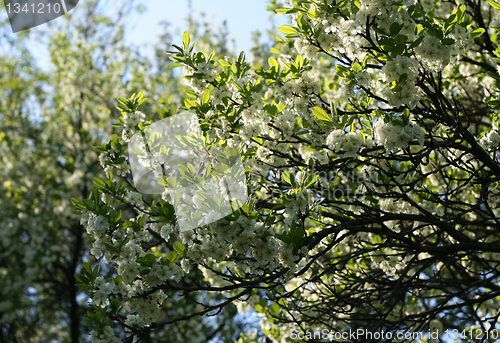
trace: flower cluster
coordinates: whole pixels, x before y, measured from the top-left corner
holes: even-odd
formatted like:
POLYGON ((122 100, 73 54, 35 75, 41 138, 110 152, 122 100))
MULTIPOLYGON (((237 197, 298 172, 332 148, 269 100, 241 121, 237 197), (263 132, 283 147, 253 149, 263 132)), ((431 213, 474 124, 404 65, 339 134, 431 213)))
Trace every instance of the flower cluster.
POLYGON ((200 75, 203 79, 208 81, 210 82, 214 81, 218 74, 217 72, 217 68, 214 64, 207 62, 203 62, 199 64, 198 63, 196 73, 200 75))
POLYGON ((109 171, 116 175, 125 176, 130 172, 130 166, 128 162, 128 156, 122 155, 122 151, 118 149, 114 146, 110 146, 112 147, 99 155, 99 161, 101 166, 109 176, 109 171), (123 160, 122 163, 116 163, 121 159, 123 160))
POLYGON ((109 295, 117 291, 117 288, 115 284, 111 282, 106 282, 102 276, 98 276, 94 281, 95 290, 92 298, 95 304, 96 305, 103 308, 109 305, 109 295))
POLYGON ((406 266, 406 262, 404 258, 401 254, 396 251, 392 249, 384 249, 381 251, 375 251, 369 254, 372 262, 386 273, 389 277, 394 277, 402 271, 406 266))
POLYGON ((450 62, 451 52, 451 47, 447 45, 443 45, 441 41, 437 38, 432 36, 426 36, 423 40, 421 44, 415 49, 415 53, 417 54, 418 58, 422 60, 426 65, 429 69, 435 72, 439 72, 443 70, 450 62))
POLYGON ((207 87, 209 83, 214 81, 218 74, 217 67, 213 64, 209 62, 201 62, 197 67, 197 69, 194 69, 188 65, 183 68, 183 74, 186 78, 184 80, 185 84, 190 87, 194 89, 198 92, 203 92, 207 87))
POLYGON ((145 114, 139 111, 135 111, 133 112, 124 114, 123 117, 124 125, 123 123, 122 139, 126 142, 128 142, 131 137, 137 132, 137 125, 145 120, 145 114))
POLYGON ((474 45, 474 42, 470 35, 469 31, 464 26, 456 25, 453 30, 450 34, 450 38, 454 39, 456 41, 452 46, 451 54, 453 58, 452 62, 456 63, 461 57, 463 55, 470 51, 472 46, 474 45))
POLYGON ((128 314, 126 319, 125 324, 131 327, 142 327, 147 326, 156 321, 161 315, 161 306, 166 299, 166 295, 162 291, 158 291, 153 295, 145 298, 131 299, 129 303, 127 304, 128 310, 135 314, 128 314))
POLYGON ((105 327, 103 334, 99 335, 99 333, 95 331, 92 332, 90 338, 92 343, 120 343, 121 339, 120 338, 116 336, 111 327, 105 327))
POLYGON ((378 143, 383 144, 388 151, 400 148, 409 148, 409 142, 416 139, 420 145, 423 145, 425 133, 421 127, 415 124, 409 123, 403 127, 392 123, 393 122, 386 123, 380 118, 375 124, 375 137, 378 143))
POLYGON ((387 83, 384 92, 390 104, 397 107, 406 105, 413 109, 421 98, 420 90, 415 86, 419 65, 417 60, 406 56, 398 55, 396 58, 389 60, 382 69, 382 80, 387 83), (393 90, 390 86, 394 81, 398 89, 393 90))
POLYGON ((484 149, 489 151, 498 148, 498 147, 500 143, 500 134, 497 128, 488 133, 480 139, 479 143, 483 148, 484 149))
POLYGON ((297 39, 294 44, 295 47, 298 53, 309 59, 310 59, 314 58, 317 54, 318 52, 318 48, 313 44, 306 39, 297 39))
POLYGON ((232 97, 234 93, 236 90, 236 88, 234 84, 222 84, 217 87, 214 88, 211 92, 211 98, 212 102, 216 105, 221 104, 223 99, 232 97))
POLYGON ((101 215, 97 215, 89 211, 83 211, 81 219, 81 223, 86 227, 87 232, 94 240, 92 245, 91 254, 95 256, 98 259, 102 257, 107 250, 106 248, 106 244, 109 244, 111 241, 106 234, 106 231, 109 227, 109 222, 107 217, 101 215))
POLYGON ((326 139, 326 143, 330 149, 336 152, 343 150, 345 157, 356 157, 359 149, 363 144, 363 137, 361 133, 357 131, 347 133, 343 130, 338 129, 331 132, 326 139))

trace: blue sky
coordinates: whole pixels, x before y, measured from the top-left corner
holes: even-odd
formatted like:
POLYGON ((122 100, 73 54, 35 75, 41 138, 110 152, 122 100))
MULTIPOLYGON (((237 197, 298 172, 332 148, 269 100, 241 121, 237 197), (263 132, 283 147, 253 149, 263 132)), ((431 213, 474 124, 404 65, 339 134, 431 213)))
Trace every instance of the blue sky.
MULTIPOLYGON (((204 20, 210 23, 215 32, 226 19, 229 33, 229 38, 234 40, 237 52, 244 50, 248 56, 252 43, 251 39, 253 31, 258 30, 264 34, 260 40, 267 39, 266 30, 275 27, 288 24, 288 17, 284 15, 276 15, 270 18, 271 11, 266 10, 270 0, 191 0, 194 19, 200 21, 202 12, 206 14, 204 20)), ((174 36, 174 43, 181 45, 183 31, 187 31, 187 18, 189 14, 188 0, 142 0, 147 9, 142 15, 134 15, 127 28, 126 41, 145 45, 143 52, 152 57, 153 53, 152 45, 157 42, 158 36, 162 31, 159 23, 164 20, 171 24, 170 29, 178 34, 174 36)), ((48 61, 43 43, 41 45, 34 41, 32 47, 32 51, 42 66, 47 65, 48 61)), ((43 24, 30 30, 43 32, 45 28, 43 24)), ((233 44, 228 44, 228 48, 233 48, 233 44)), ((72 11, 77 12, 78 6, 72 11)), ((1 15, 6 15, 3 9, 1 15)))
MULTIPOLYGON (((231 38, 235 40, 237 51, 243 50, 247 52, 251 49, 252 31, 259 30, 263 33, 274 25, 278 27, 287 23, 286 15, 276 15, 270 20, 270 13, 267 9, 268 0, 192 0, 193 18, 201 19, 200 13, 204 11, 206 20, 216 29, 226 20, 231 38)), ((174 38, 174 42, 180 45, 182 32, 187 29, 186 20, 188 16, 188 0, 145 0, 147 11, 135 20, 128 30, 127 39, 150 43, 154 43, 161 31, 159 21, 166 20, 172 24, 171 28, 179 30, 179 35, 174 38)))

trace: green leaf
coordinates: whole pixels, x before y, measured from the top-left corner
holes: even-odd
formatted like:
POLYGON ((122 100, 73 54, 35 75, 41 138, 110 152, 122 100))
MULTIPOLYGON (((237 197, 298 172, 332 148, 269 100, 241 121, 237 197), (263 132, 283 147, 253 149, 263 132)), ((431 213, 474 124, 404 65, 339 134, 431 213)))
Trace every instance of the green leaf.
POLYGON ((270 69, 274 69, 276 73, 278 71, 280 66, 279 65, 279 64, 275 58, 273 57, 269 57, 268 61, 270 68, 270 69))
POLYGON ((178 253, 176 251, 172 251, 168 253, 166 257, 167 257, 167 260, 171 262, 175 262, 178 258, 178 253))
POLYGON ((396 45, 398 45, 405 44, 408 39, 408 37, 404 35, 397 35, 394 41, 396 45))
POLYGON ((380 235, 376 235, 373 239, 373 243, 376 244, 382 244, 383 242, 383 240, 381 236, 380 235))
POLYGON ((488 75, 493 78, 497 80, 500 80, 500 75, 498 74, 493 73, 491 72, 487 72, 488 75))
POLYGON ((402 86, 398 85, 393 86, 395 87, 391 87, 391 90, 396 91, 394 92, 398 92, 402 91, 402 86))
POLYGON ((314 10, 310 10, 307 12, 307 16, 308 14, 309 18, 314 19, 319 19, 320 17, 320 13, 318 11, 314 10))
POLYGON ((131 101, 127 99, 123 98, 119 98, 116 100, 128 108, 130 108, 132 105, 131 101))
POLYGON ((272 315, 277 317, 279 314, 280 307, 277 303, 273 303, 273 305, 271 307, 271 311, 270 311, 272 315))
POLYGON ((287 105, 284 103, 280 103, 278 106, 278 113, 280 113, 285 109, 287 105))
POLYGON ((497 2, 493 0, 489 0, 489 2, 490 6, 494 8, 495 9, 500 10, 500 3, 497 2))
POLYGON ((281 14, 296 13, 297 11, 297 10, 290 8, 279 8, 275 10, 277 13, 281 14))
POLYGON ((120 137, 119 139, 118 135, 114 134, 113 135, 110 140, 111 143, 117 145, 121 144, 120 143, 120 137))
POLYGON ((350 74, 349 70, 345 67, 341 65, 337 65, 335 69, 336 72, 339 76, 344 77, 345 77, 350 74))
POLYGON ((97 177, 93 179, 93 183, 97 186, 101 188, 106 189, 106 185, 104 181, 97 177))
POLYGON ((231 62, 230 64, 229 62, 222 59, 219 59, 219 64, 224 67, 228 67, 231 66, 231 62))
POLYGON ((396 22, 393 22, 390 27, 390 31, 391 35, 395 36, 396 35, 399 33, 403 26, 403 24, 400 24, 396 22))
POLYGON ((480 37, 485 31, 485 29, 483 28, 479 28, 471 32, 471 37, 474 39, 480 37))
POLYGON ((458 9, 457 12, 458 24, 465 22, 466 14, 466 7, 465 5, 461 5, 458 9))
POLYGON ((366 54, 366 55, 363 60, 362 64, 362 68, 365 68, 367 64, 370 57, 369 54, 366 54))
POLYGON ((182 39, 185 48, 187 49, 189 47, 190 39, 189 33, 186 30, 183 34, 183 41, 182 39))
POLYGON ((309 31, 311 28, 307 21, 306 22, 306 17, 303 15, 299 14, 297 20, 299 26, 302 31, 305 32, 309 31))
POLYGON ((283 181, 284 181, 289 184, 291 185, 292 184, 291 181, 291 177, 290 173, 286 172, 284 172, 283 175, 283 181))
POLYGON ((155 256, 152 254, 147 254, 147 255, 137 258, 137 261, 141 266, 146 267, 152 267, 156 261, 156 256, 155 256))
POLYGON ((91 211, 96 212, 98 211, 98 208, 95 203, 87 199, 84 199, 83 202, 84 203, 86 208, 91 211))
POLYGON ((352 70, 357 73, 361 72, 362 70, 362 68, 360 64, 356 62, 352 64, 352 70))
POLYGON ((456 24, 458 20, 457 13, 453 14, 447 19, 445 23, 444 28, 445 35, 449 34, 452 31, 456 24))
POLYGON ((318 106, 315 106, 312 110, 313 114, 317 119, 328 122, 333 122, 333 121, 326 111, 318 106))
POLYGON ((182 255, 186 249, 186 247, 180 242, 175 242, 173 245, 174 250, 180 255, 182 255))
POLYGON ((298 226, 296 226, 293 232, 292 239, 295 244, 300 242, 303 238, 305 234, 305 232, 303 228, 298 226))
POLYGON ((304 186, 305 188, 309 188, 311 186, 315 184, 318 178, 317 174, 312 174, 314 175, 309 175, 305 181, 304 182, 304 186))
POLYGON ((383 38, 378 41, 379 45, 392 46, 396 45, 395 44, 393 39, 391 38, 383 38))
POLYGON ((412 43, 410 45, 408 48, 408 49, 412 49, 420 45, 420 44, 424 38, 423 34, 422 36, 421 36, 412 43))
POLYGON ((443 45, 451 45, 455 43, 455 40, 452 38, 446 38, 441 41, 443 45))
POLYGON ((99 275, 100 277, 101 272, 100 265, 96 265, 96 267, 95 265, 92 271, 92 274, 94 278, 94 279, 98 277, 99 275))
POLYGON ((281 299, 280 298, 278 302, 281 306, 286 307, 288 305, 286 299, 282 298, 281 299))
POLYGON ((79 200, 75 198, 71 198, 71 201, 74 206, 78 209, 84 209, 86 208, 79 200))
POLYGON ((208 103, 210 99, 210 91, 211 90, 207 89, 203 92, 201 103, 203 105, 208 103))
MULTIPOLYGON (((125 163, 126 157, 122 156, 116 159, 116 164, 118 164, 118 165, 123 163, 124 161, 125 163)), ((143 124, 141 123, 139 123, 139 128, 140 126, 140 124, 143 124)))
POLYGON ((84 270, 89 274, 92 276, 92 270, 89 263, 84 263, 83 266, 84 270))
POLYGON ((195 108, 199 106, 198 105, 196 101, 192 99, 184 99, 184 103, 186 107, 190 108, 195 107, 195 108))
MULTIPOLYGON (((96 151, 100 153, 106 152, 107 150, 107 144, 105 143, 100 146, 92 146, 92 148, 96 151)), ((123 126, 121 125, 123 124, 118 124, 116 125, 112 124, 112 126, 119 127, 123 126)))
POLYGON ((89 283, 88 278, 82 275, 78 274, 76 274, 75 277, 75 279, 79 282, 86 284, 88 284, 89 283))
POLYGON ((280 32, 284 33, 285 34, 295 34, 299 33, 299 32, 298 28, 290 26, 291 25, 283 25, 278 28, 280 32))
POLYGON ((425 11, 417 10, 412 14, 411 18, 412 17, 414 19, 419 18, 425 15, 426 13, 425 11))

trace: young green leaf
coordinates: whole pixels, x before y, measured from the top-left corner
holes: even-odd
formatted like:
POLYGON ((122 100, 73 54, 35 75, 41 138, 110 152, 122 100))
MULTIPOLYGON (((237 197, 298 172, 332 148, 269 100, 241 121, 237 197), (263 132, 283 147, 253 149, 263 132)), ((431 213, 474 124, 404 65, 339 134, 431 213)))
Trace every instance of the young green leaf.
POLYGON ((101 188, 106 189, 106 185, 104 181, 97 177, 93 179, 93 183, 97 186, 101 188))
POLYGON ((357 73, 361 72, 362 70, 362 68, 360 64, 356 62, 352 64, 352 70, 357 73))
POLYGON ((183 35, 183 42, 185 49, 188 49, 190 41, 190 37, 188 32, 186 30, 183 35))
POLYGON ((319 19, 321 16, 319 12, 315 10, 309 10, 307 13, 307 16, 308 14, 309 18, 314 19, 319 19))
POLYGON ((298 29, 289 25, 283 25, 278 28, 280 32, 284 33, 285 34, 294 34, 299 33, 298 29))
POLYGON ((490 6, 494 8, 495 9, 500 10, 500 3, 497 2, 493 0, 489 0, 489 2, 490 6))
POLYGON ((279 69, 279 64, 275 58, 273 57, 269 57, 268 61, 270 68, 270 69, 274 69, 277 72, 279 69))
POLYGON ((208 89, 206 89, 203 94, 201 104, 203 105, 208 103, 210 99, 210 90, 208 89))
POLYGON ((474 39, 480 37, 485 31, 485 29, 483 28, 479 28, 471 32, 471 37, 474 39))
POLYGON ((179 254, 182 255, 186 249, 186 247, 180 242, 175 242, 173 245, 174 250, 179 254))
POLYGON ((318 119, 322 121, 331 122, 333 122, 331 118, 324 109, 320 108, 319 106, 315 106, 312 110, 314 116, 318 119))
POLYGON ((289 8, 279 8, 275 10, 277 13, 282 14, 296 13, 297 11, 297 10, 289 8))

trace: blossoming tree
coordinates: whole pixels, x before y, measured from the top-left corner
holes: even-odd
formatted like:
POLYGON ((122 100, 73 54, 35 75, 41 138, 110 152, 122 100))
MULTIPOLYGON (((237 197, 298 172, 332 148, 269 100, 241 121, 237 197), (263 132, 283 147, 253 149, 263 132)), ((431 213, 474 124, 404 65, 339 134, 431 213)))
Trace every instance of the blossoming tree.
MULTIPOLYGON (((143 94, 119 99, 122 115, 116 120, 123 133, 97 148, 107 179, 94 178, 95 189, 89 199, 72 199, 93 239, 93 255, 117 266, 117 275, 105 279, 96 268, 89 266, 76 278, 95 303, 93 342, 121 341, 112 331, 113 322, 126 326, 122 341, 131 342, 145 331, 154 331, 169 324, 206 315, 214 315, 233 302, 242 313, 251 308, 261 315, 263 332, 275 341, 301 341, 316 332, 331 337, 349 330, 365 329, 356 340, 370 340, 369 331, 391 333, 376 341, 392 341, 398 334, 421 333, 420 341, 443 338, 452 333, 465 340, 480 337, 493 341, 499 314, 499 239, 500 165, 498 160, 500 92, 498 32, 500 28, 500 5, 497 1, 365 0, 295 0, 285 3, 271 1, 274 12, 291 15, 292 24, 279 27, 285 38, 278 37, 267 63, 248 63, 243 53, 234 59, 196 51, 187 32, 171 54, 176 66, 181 66, 188 89, 182 110, 194 112, 207 149, 235 148, 243 159, 249 197, 245 204, 234 204, 232 215, 187 231, 179 228, 168 174, 159 182, 167 188, 162 194, 142 195, 131 180, 127 143, 134 134, 144 135, 153 122, 149 114, 142 112, 143 94), (181 297, 216 293, 219 301, 203 301, 176 318, 161 312, 181 297), (198 272, 204 275, 203 283, 190 281, 198 272)), ((180 173, 194 184, 200 171, 193 165, 180 173)), ((207 216, 217 199, 198 198, 207 216)), ((202 170, 209 176, 222 168, 218 159, 202 170)), ((243 335, 239 341, 256 342, 258 336, 243 335)))
MULTIPOLYGON (((171 111, 183 97, 179 80, 168 67, 163 52, 170 39, 168 29, 162 35, 161 43, 155 47, 162 52, 158 61, 144 57, 134 45, 126 43, 124 35, 124 23, 129 21, 136 2, 87 1, 79 7, 79 11, 59 20, 40 37, 29 31, 13 35, 7 22, 1 21, 0 68, 0 153, 0 230, 2 238, 0 245, 0 342, 87 342, 90 322, 84 315, 89 309, 86 296, 77 289, 74 274, 83 271, 83 262, 94 263, 89 239, 70 201, 71 197, 85 197, 92 188, 92 179, 96 173, 104 173, 96 160, 98 156, 91 146, 100 144, 119 130, 109 125, 112 117, 120 113, 112 101, 121 94, 146 89, 155 101, 144 105, 147 112, 160 118, 171 111), (47 59, 40 65, 29 48, 33 39, 42 43, 36 48, 47 48, 47 59), (157 63, 168 70, 160 72, 157 63), (108 12, 111 4, 114 12, 108 12)), ((230 341, 241 323, 234 308, 228 307, 218 321, 188 322, 168 327, 184 337, 194 337, 194 341, 206 341, 213 337, 230 341)), ((180 315, 199 300, 195 297, 180 299, 175 308, 165 309, 165 313, 170 316, 180 315)), ((218 47, 223 51, 223 46, 215 42, 219 36, 213 33, 204 40, 208 48, 218 47)), ((211 27, 205 26, 205 33, 211 33, 211 27)), ((103 268, 103 276, 110 272, 103 268)), ((197 22, 190 23, 196 29, 197 22)))

